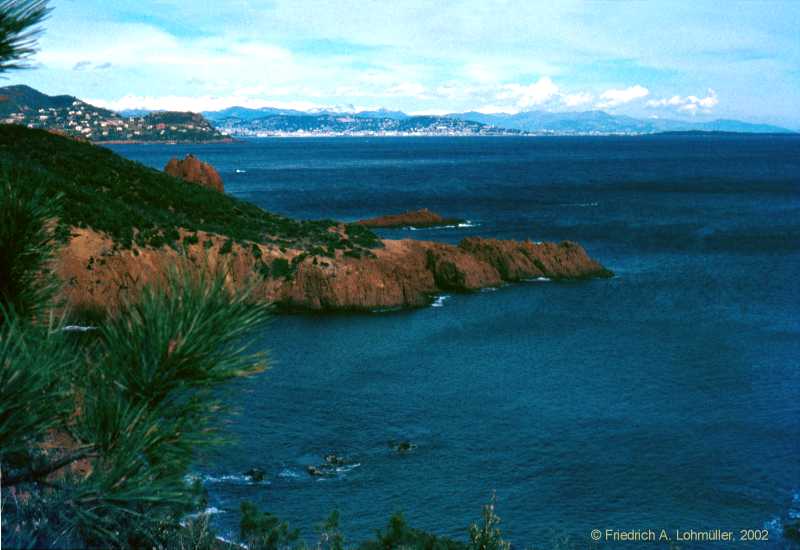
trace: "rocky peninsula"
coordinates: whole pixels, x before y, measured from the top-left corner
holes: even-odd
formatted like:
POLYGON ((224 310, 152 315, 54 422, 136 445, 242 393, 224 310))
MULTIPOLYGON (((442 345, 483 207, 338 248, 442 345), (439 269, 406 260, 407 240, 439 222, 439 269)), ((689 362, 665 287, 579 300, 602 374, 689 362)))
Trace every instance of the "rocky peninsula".
MULTIPOLYGON (((28 181, 45 195, 60 196, 61 213, 55 225, 61 246, 52 267, 64 284, 63 296, 68 304, 113 310, 123 300, 134 299, 144 284, 157 282, 172 268, 223 270, 231 287, 250 288, 255 298, 289 309, 321 311, 366 310, 425 306, 442 292, 467 292, 543 276, 556 281, 610 276, 610 272, 575 242, 543 243, 508 241, 470 237, 455 245, 429 241, 381 239, 364 224, 347 224, 330 220, 302 221, 277 215, 225 194, 222 180, 214 168, 193 156, 167 163, 168 175, 120 157, 107 149, 38 130, 10 125, 0 127, 0 159, 26 172, 28 181)), ((449 221, 424 209, 406 216, 384 216, 385 222, 449 221)))

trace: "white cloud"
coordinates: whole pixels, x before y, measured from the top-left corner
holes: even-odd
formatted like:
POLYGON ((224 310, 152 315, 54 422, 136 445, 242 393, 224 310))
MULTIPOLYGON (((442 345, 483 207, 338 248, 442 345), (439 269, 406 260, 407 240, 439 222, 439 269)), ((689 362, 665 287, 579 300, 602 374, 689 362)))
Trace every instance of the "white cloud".
POLYGON ((87 103, 116 111, 136 109, 182 111, 190 111, 195 112, 219 110, 233 106, 252 108, 272 107, 280 109, 292 109, 306 111, 329 109, 333 106, 306 101, 278 101, 239 96, 147 96, 127 95, 117 100, 86 99, 87 103))
POLYGON ((646 105, 652 108, 666 108, 671 107, 676 108, 678 112, 683 112, 695 115, 698 111, 706 113, 710 113, 719 102, 717 95, 715 90, 709 88, 706 97, 700 98, 696 96, 692 95, 685 97, 675 95, 669 98, 665 98, 653 100, 649 100, 646 105))
POLYGON ((588 104, 590 104, 594 99, 594 94, 587 92, 580 92, 576 93, 570 94, 565 94, 561 96, 561 102, 565 107, 573 108, 588 104))
POLYGON ((412 97, 425 99, 426 95, 426 88, 421 84, 414 82, 399 82, 385 90, 385 95, 390 96, 412 97))
POLYGON ((636 100, 641 99, 649 95, 649 90, 641 85, 637 85, 622 89, 609 89, 602 93, 600 97, 600 101, 595 106, 600 109, 609 108, 629 103, 636 100))
POLYGON ((517 107, 524 109, 529 107, 543 104, 554 98, 559 93, 559 87, 552 81, 550 77, 544 76, 537 81, 528 85, 523 85, 516 83, 504 85, 501 90, 496 96, 496 99, 502 101, 513 101, 517 107))

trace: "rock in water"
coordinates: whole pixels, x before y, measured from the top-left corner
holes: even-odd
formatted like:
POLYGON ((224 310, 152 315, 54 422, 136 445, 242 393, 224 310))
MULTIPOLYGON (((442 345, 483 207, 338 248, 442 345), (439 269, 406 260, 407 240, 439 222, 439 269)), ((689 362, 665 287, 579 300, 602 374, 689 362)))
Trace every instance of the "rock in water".
POLYGON ((184 160, 179 160, 173 157, 166 165, 164 171, 168 174, 186 181, 198 184, 203 186, 220 192, 224 192, 224 188, 222 180, 217 171, 211 165, 200 160, 193 155, 189 154, 184 160))
POLYGON ((414 227, 418 228, 448 225, 456 225, 462 222, 463 220, 452 218, 445 218, 425 208, 419 210, 406 212, 401 214, 382 216, 365 220, 357 221, 358 224, 373 228, 387 228, 414 227))
POLYGON ((249 477, 251 481, 256 482, 260 482, 264 480, 265 476, 265 472, 258 468, 253 468, 244 473, 249 477))

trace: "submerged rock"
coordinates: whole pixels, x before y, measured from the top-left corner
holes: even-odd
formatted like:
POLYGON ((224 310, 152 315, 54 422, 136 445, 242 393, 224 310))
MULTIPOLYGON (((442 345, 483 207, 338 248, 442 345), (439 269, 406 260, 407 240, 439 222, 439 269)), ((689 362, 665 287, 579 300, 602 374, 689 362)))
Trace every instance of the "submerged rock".
POLYGON ((324 465, 322 466, 316 466, 310 465, 305 468, 310 475, 316 477, 329 477, 335 475, 335 470, 328 467, 324 465))
POLYGON ((324 457, 325 462, 329 465, 338 466, 343 465, 346 463, 344 459, 337 455, 333 454, 329 454, 324 457))
POLYGON ((172 158, 166 165, 164 170, 166 173, 189 182, 198 184, 203 186, 220 192, 224 192, 224 187, 223 182, 217 171, 211 165, 200 160, 193 155, 189 154, 182 160, 172 158))
POLYGON ((306 467, 307 472, 312 476, 319 477, 327 477, 334 476, 340 470, 338 469, 351 463, 346 459, 333 453, 330 453, 324 457, 324 463, 317 465, 310 465, 306 467))
POLYGON ((265 472, 258 468, 253 468, 244 473, 248 476, 251 481, 256 482, 260 482, 264 480, 265 476, 265 472))
POLYGON ((394 441, 390 442, 390 447, 395 451, 399 453, 407 453, 417 448, 417 445, 409 441, 403 440, 405 441, 396 442, 394 441))

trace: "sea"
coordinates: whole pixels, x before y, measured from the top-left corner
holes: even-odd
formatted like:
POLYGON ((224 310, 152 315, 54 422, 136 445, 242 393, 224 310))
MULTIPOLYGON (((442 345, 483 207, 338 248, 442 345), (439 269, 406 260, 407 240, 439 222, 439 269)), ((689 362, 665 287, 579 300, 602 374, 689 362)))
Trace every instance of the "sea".
POLYGON ((260 375, 231 383, 222 394, 236 412, 220 420, 232 443, 200 457, 193 473, 208 490, 208 511, 221 535, 237 537, 240 502, 249 500, 300 530, 304 540, 316 541, 318 525, 334 510, 340 511, 341 529, 350 543, 367 540, 398 511, 412 527, 466 541, 468 525, 480 519, 482 507, 494 499, 504 538, 519 548, 636 548, 636 544, 592 540, 592 530, 643 531, 732 531, 734 543, 688 542, 678 548, 793 548, 781 526, 800 514, 800 135, 701 135, 606 137, 526 137, 268 138, 209 145, 114 145, 113 151, 161 170, 170 158, 192 153, 219 169, 228 194, 292 218, 352 220, 422 208, 467 221, 451 228, 380 230, 382 237, 457 242, 469 236, 546 241, 574 240, 616 274, 614 278, 568 283, 535 280, 469 294, 441 294, 423 309, 355 314, 280 314, 255 339, 255 348, 268 351, 272 368, 260 375), (331 452, 344 460, 324 476, 310 476, 306 467, 322 465, 331 452), (264 480, 254 483, 244 473, 254 467, 264 471, 264 480), (768 540, 739 541, 748 529, 768 540), (396 449, 404 440, 412 447, 405 453, 396 449))

